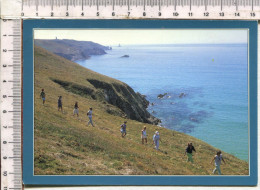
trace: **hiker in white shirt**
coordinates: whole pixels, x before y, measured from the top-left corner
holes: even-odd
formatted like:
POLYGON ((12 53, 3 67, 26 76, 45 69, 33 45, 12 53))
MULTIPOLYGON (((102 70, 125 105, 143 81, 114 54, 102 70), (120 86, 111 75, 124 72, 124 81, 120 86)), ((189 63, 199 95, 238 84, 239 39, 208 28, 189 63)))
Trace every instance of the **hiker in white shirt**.
POLYGON ((91 124, 94 128, 94 125, 92 121, 92 113, 93 115, 92 111, 93 113, 92 108, 89 108, 89 111, 87 113, 89 120, 89 121, 87 125, 91 124))
POLYGON ((147 145, 147 139, 146 126, 144 126, 143 131, 142 129, 141 134, 142 144, 144 144, 144 140, 145 141, 147 145))
POLYGON ((225 162, 222 156, 221 151, 219 151, 218 150, 217 155, 215 155, 211 162, 212 163, 215 159, 215 170, 214 168, 213 173, 214 175, 217 170, 218 172, 218 174, 221 175, 221 169, 220 168, 221 162, 222 160, 225 164, 225 162))
POLYGON ((159 150, 159 141, 161 141, 162 142, 160 138, 159 132, 157 131, 156 131, 153 137, 153 144, 155 145, 155 149, 158 150, 159 150))

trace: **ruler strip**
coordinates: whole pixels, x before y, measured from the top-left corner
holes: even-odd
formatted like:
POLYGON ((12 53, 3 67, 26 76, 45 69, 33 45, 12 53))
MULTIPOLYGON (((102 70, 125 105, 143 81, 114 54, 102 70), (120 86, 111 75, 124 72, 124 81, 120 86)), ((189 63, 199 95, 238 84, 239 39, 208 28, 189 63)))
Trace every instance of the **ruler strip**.
POLYGON ((128 4, 128 2, 129 2, 131 6, 145 6, 143 5, 150 6, 157 6, 160 4, 163 6, 169 6, 173 5, 177 3, 178 6, 188 6, 191 4, 194 6, 208 5, 213 6, 219 5, 222 1, 223 4, 227 6, 237 6, 235 5, 244 6, 251 6, 254 4, 259 6, 260 4, 259 0, 22 0, 22 6, 34 6, 38 4, 38 5, 45 6, 49 6, 53 5, 58 6, 66 5, 71 6, 80 6, 83 4, 84 6, 109 5, 115 4, 117 6, 124 6, 128 4))
POLYGON ((240 19, 255 20, 260 19, 260 0, 26 0, 18 1, 2 0, 2 18, 55 18, 72 19, 70 18, 85 19, 135 19, 139 18, 144 19, 158 18, 163 19, 240 19))
POLYGON ((22 136, 21 126, 22 116, 21 104, 22 100, 21 83, 21 75, 22 71, 21 58, 21 20, 1 20, 1 67, 0 71, 1 75, 1 89, 0 93, 1 105, 0 109, 1 123, 1 190, 22 189, 22 144, 21 140, 22 136))

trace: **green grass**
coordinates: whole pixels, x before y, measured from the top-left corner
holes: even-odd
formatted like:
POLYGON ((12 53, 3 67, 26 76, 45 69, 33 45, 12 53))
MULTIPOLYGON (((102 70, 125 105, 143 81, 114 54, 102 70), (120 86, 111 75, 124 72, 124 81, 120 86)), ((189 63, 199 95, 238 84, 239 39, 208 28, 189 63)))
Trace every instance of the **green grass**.
MULTIPOLYGON (((116 107, 98 99, 93 99, 84 88, 94 92, 99 91, 89 81, 97 80, 109 84, 115 84, 124 90, 125 84, 117 80, 102 75, 82 67, 77 64, 55 55, 41 48, 35 47, 35 102, 34 159, 35 175, 148 175, 210 175, 215 165, 210 163, 217 149, 202 141, 188 135, 156 126, 143 123, 125 118, 121 110, 116 107), (194 164, 186 162, 185 149, 188 142, 192 142, 197 150, 194 157, 194 164), (161 151, 157 151, 153 149, 152 140, 152 136, 157 129, 159 131, 162 139, 160 146, 161 151), (93 107, 93 120, 96 127, 86 126, 88 119, 86 114, 90 106, 93 107), (147 128, 148 138, 148 145, 142 145, 140 135, 144 124, 147 128), (125 139, 121 137, 120 126, 127 119, 127 135, 125 139), (59 95, 63 95, 63 113, 57 111, 57 100, 59 95), (79 117, 73 116, 73 108, 75 101, 79 101, 79 117), (43 106, 40 94, 42 88, 44 88, 46 93, 46 102, 43 106), (113 110, 117 114, 108 114, 108 108, 113 110), (66 88, 59 83, 65 82, 66 88)), ((227 164, 222 166, 222 173, 225 175, 248 175, 248 163, 224 152, 222 152, 227 164)))

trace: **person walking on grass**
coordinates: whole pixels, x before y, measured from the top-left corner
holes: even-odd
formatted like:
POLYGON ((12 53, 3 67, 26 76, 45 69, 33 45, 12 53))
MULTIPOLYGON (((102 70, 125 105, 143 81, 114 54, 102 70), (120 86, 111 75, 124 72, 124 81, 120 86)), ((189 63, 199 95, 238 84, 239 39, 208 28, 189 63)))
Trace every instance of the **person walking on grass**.
POLYGON ((41 99, 42 97, 43 105, 45 102, 45 96, 46 96, 43 88, 40 95, 41 99))
POLYGON ((87 127, 90 123, 91 124, 93 128, 94 126, 92 119, 92 115, 93 113, 92 108, 89 108, 89 112, 88 110, 87 115, 89 119, 89 120, 87 124, 87 127))
POLYGON ((144 144, 144 140, 145 141, 147 145, 147 139, 146 126, 144 126, 143 131, 142 129, 141 134, 142 144, 144 144))
POLYGON ((122 137, 124 138, 126 135, 126 125, 127 121, 123 121, 125 122, 121 125, 121 131, 120 129, 122 137))
POLYGON ((210 163, 212 163, 215 159, 215 170, 214 168, 213 173, 214 175, 217 170, 218 172, 218 174, 221 175, 221 168, 220 170, 221 161, 222 161, 226 164, 222 156, 221 151, 217 151, 217 153, 214 157, 210 163))
POLYGON ((193 151, 196 152, 196 151, 193 145, 191 144, 193 143, 188 143, 188 145, 186 149, 185 154, 187 154, 187 158, 188 156, 187 161, 189 161, 193 163, 192 153, 193 151))
POLYGON ((159 150, 159 141, 161 141, 162 142, 160 138, 159 132, 157 131, 156 131, 153 137, 153 144, 156 146, 154 148, 157 150, 159 150))
POLYGON ((75 102, 73 113, 73 117, 76 113, 78 118, 79 114, 79 109, 78 102, 75 102))
POLYGON ((60 109, 62 113, 62 97, 63 96, 59 96, 58 101, 58 111, 60 111, 60 109))

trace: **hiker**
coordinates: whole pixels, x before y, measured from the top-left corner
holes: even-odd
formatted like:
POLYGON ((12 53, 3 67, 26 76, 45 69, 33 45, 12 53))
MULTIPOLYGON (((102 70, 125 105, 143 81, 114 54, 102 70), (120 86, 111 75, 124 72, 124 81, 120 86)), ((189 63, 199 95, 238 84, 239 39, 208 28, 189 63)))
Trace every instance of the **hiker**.
POLYGON ((123 138, 124 137, 126 136, 126 125, 127 121, 123 121, 125 122, 121 125, 121 130, 120 130, 123 138))
POLYGON ((59 96, 58 101, 58 112, 60 109, 62 113, 62 96, 59 96))
POLYGON ((92 119, 92 115, 93 113, 92 108, 89 108, 89 112, 88 110, 87 115, 89 119, 89 120, 87 124, 87 125, 91 124, 94 128, 94 125, 92 119))
POLYGON ((159 132, 157 131, 156 131, 153 137, 153 144, 155 145, 155 149, 158 150, 159 150, 159 141, 161 141, 162 142, 160 138, 159 132))
POLYGON ((195 151, 196 153, 196 151, 193 145, 191 144, 193 143, 188 143, 188 145, 186 149, 185 154, 187 154, 188 159, 186 160, 192 162, 193 164, 192 151, 195 151))
POLYGON ((220 170, 221 161, 223 160, 224 163, 226 164, 224 160, 222 156, 221 151, 217 151, 217 153, 214 157, 210 163, 214 162, 212 161, 215 160, 215 170, 214 168, 213 173, 214 175, 217 170, 218 172, 218 174, 221 175, 221 168, 220 170))
POLYGON ((144 140, 145 141, 147 145, 147 139, 146 126, 144 126, 143 131, 142 129, 141 134, 142 144, 144 144, 144 140))
POLYGON ((79 114, 79 109, 78 102, 75 102, 73 113, 73 117, 76 113, 78 118, 79 114))
POLYGON ((40 95, 41 99, 42 97, 43 105, 45 102, 45 93, 43 88, 40 95))

